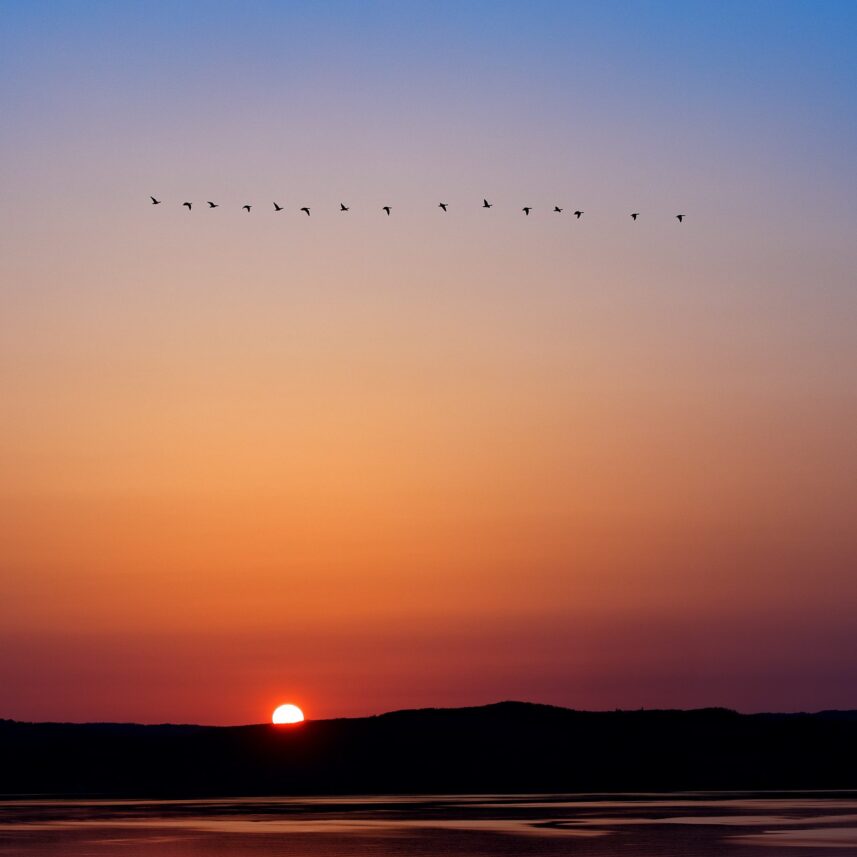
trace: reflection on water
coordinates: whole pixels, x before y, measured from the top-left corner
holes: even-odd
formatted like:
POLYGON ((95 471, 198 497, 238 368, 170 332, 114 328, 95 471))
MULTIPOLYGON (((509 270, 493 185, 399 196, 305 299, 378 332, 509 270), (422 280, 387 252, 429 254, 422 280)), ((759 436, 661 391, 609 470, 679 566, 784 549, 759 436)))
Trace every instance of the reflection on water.
POLYGON ((600 795, 428 796, 356 798, 292 798, 159 801, 73 800, 0 800, 0 855, 84 857, 226 857, 351 857, 355 852, 383 857, 436 857, 441 854, 474 857, 579 855, 583 857, 680 857, 771 855, 787 850, 800 857, 835 847, 837 855, 857 854, 857 793, 764 794, 686 793, 670 795, 600 795))

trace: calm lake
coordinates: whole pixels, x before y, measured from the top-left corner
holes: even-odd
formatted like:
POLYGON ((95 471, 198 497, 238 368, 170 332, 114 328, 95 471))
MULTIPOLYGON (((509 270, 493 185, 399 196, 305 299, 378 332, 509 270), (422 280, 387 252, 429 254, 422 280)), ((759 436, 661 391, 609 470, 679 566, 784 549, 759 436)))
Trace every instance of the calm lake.
POLYGON ((724 793, 683 793, 679 794, 426 796, 355 798, 271 798, 170 801, 68 800, 0 800, 0 854, 40 857, 45 854, 66 857, 203 857, 263 857, 337 857, 347 855, 462 855, 476 857, 499 855, 576 855, 583 857, 654 855, 729 855, 792 854, 803 857, 835 849, 837 855, 857 854, 857 793, 770 794, 724 793))

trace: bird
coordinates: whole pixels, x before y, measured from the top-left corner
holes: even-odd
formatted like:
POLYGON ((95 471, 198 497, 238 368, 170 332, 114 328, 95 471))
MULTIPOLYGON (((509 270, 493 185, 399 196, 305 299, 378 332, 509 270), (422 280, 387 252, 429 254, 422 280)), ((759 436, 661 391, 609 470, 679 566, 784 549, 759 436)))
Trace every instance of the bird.
POLYGON ((275 202, 273 202, 274 207, 275 211, 279 212, 279 211, 283 210, 283 207, 279 205, 275 202))
POLYGON ((558 206, 555 205, 553 209, 553 211, 557 213, 560 213, 564 210, 558 206))
POLYGON ((382 208, 386 213, 389 216, 391 212, 391 207, 389 206, 383 206, 382 208))
POLYGON ((577 219, 581 219, 580 218, 584 212, 580 210, 575 210, 573 213, 577 219))
POLYGON ((192 203, 190 202, 185 202, 181 204, 183 207, 187 207, 189 211, 192 209, 192 203))
POLYGON ((210 201, 207 201, 207 203, 210 209, 213 209, 219 206, 215 203, 210 201))
POLYGON ((300 210, 300 211, 305 212, 307 216, 310 216, 310 208, 308 207, 302 207, 300 210))
POLYGON ((492 207, 492 203, 491 205, 487 200, 488 199, 483 199, 483 203, 482 207, 487 209, 488 208, 492 207))
POLYGON ((677 216, 676 214, 676 218, 680 223, 684 220, 682 219, 686 216, 683 214, 678 214, 677 216))
POLYGON ((247 204, 247 205, 242 206, 242 209, 247 211, 249 213, 251 210, 251 205, 247 204))
POLYGON ((442 209, 445 213, 447 210, 448 205, 447 203, 443 203, 441 202, 438 207, 442 208, 442 209))
POLYGON ((637 218, 638 218, 639 214, 638 212, 635 212, 630 215, 635 222, 637 218))
POLYGON ((350 210, 350 208, 343 203, 340 203, 340 212, 346 212, 350 210))
POLYGON ((154 196, 150 196, 153 205, 156 205, 161 204, 161 200, 156 199, 154 196))
POLYGON ((525 214, 525 215, 529 216, 530 212, 532 209, 532 207, 526 206, 522 208, 522 210, 525 214))

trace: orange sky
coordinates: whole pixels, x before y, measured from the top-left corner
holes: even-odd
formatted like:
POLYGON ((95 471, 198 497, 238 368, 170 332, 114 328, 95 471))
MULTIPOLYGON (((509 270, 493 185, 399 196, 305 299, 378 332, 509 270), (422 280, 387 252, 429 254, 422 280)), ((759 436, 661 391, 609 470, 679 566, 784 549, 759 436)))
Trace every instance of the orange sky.
MULTIPOLYGON (((18 93, 0 149, 7 170, 0 226, 0 718, 238 723, 264 720, 279 701, 295 701, 312 717, 351 715, 413 705, 454 705, 518 698, 584 707, 724 704, 744 709, 857 707, 855 666, 857 426, 852 155, 836 104, 841 68, 790 66, 791 29, 766 40, 772 72, 735 48, 746 75, 712 85, 705 66, 690 69, 692 93, 661 67, 671 32, 649 33, 635 64, 615 65, 596 87, 544 33, 505 19, 488 35, 474 18, 447 38, 427 30, 382 70, 350 53, 322 75, 255 60, 228 80, 202 56, 282 26, 252 14, 185 32, 200 68, 185 69, 178 31, 151 20, 174 78, 148 65, 133 27, 95 18, 55 25, 34 52, 37 25, 19 9, 20 44, 6 46, 18 93), (533 59, 533 77, 520 77, 502 61, 514 47, 533 59), (217 212, 181 210, 180 200, 221 200, 217 212), (549 212, 555 202, 587 210, 580 222, 549 212), (473 66, 467 32, 489 52, 473 66)), ((681 31, 681 45, 719 57, 718 43, 681 31)), ((595 58, 590 36, 608 25, 592 13, 577 36, 595 58)), ((381 28, 363 34, 370 49, 388 44, 381 28)), ((312 33, 359 24, 314 21, 312 33)), ((396 33, 417 26, 390 12, 396 33)), ((290 34, 298 59, 312 49, 290 34)), ((555 9, 551 27, 572 27, 555 9)))

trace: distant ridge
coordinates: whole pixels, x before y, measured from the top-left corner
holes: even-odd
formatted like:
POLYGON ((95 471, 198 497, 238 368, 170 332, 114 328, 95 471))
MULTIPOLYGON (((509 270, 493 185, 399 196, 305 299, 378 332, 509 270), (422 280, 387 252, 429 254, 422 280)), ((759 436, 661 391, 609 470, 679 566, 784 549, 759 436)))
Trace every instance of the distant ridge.
POLYGON ((34 723, 0 720, 0 794, 82 794, 173 797, 218 795, 614 791, 699 789, 841 789, 857 787, 857 711, 742 714, 728 709, 582 711, 526 702, 506 701, 478 707, 398 710, 368 717, 309 721, 297 727, 274 727, 268 724, 242 726, 34 723))
MULTIPOLYGON (((857 709, 827 709, 816 711, 742 713, 726 707, 715 706, 692 709, 653 708, 592 710, 569 708, 550 704, 511 700, 505 700, 475 706, 396 709, 378 714, 313 720, 313 723, 336 723, 412 717, 462 717, 518 714, 525 717, 542 715, 596 717, 638 715, 676 715, 699 716, 718 713, 745 718, 811 718, 852 721, 857 721, 857 709)), ((268 727, 267 723, 246 724, 227 726, 169 722, 146 724, 130 721, 95 721, 82 723, 71 721, 21 721, 0 717, 0 728, 10 725, 27 726, 71 726, 93 728, 129 727, 155 729, 200 730, 215 729, 219 730, 257 728, 268 727)))

